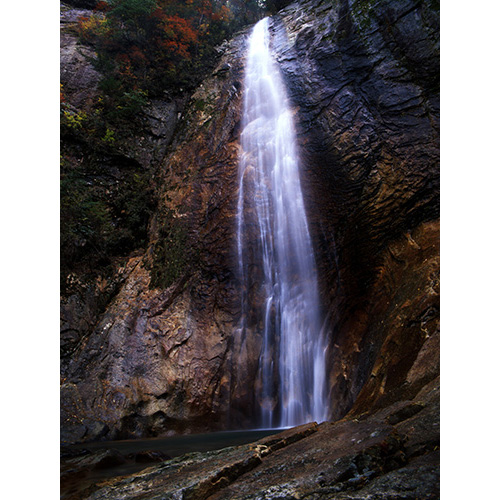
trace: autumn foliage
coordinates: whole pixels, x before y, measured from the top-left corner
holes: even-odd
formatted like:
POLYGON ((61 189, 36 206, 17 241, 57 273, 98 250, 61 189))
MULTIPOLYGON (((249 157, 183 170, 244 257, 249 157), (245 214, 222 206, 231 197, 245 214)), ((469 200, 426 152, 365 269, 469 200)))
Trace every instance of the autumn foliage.
MULTIPOLYGON (((106 275, 107 269, 129 252, 146 245, 150 215, 156 210, 156 198, 151 171, 142 169, 133 162, 124 164, 120 149, 123 138, 141 130, 140 112, 152 97, 175 98, 177 93, 185 94, 193 90, 212 69, 216 60, 216 46, 242 26, 256 21, 261 15, 260 0, 109 0, 98 2, 93 13, 79 20, 78 29, 81 42, 92 46, 96 53, 95 66, 101 74, 100 91, 86 111, 73 107, 69 93, 61 86, 61 242, 62 292, 70 294, 85 281, 84 276, 106 275), (81 150, 85 152, 86 161, 80 161, 81 150), (115 175, 116 169, 120 170, 119 181, 115 175)), ((165 252, 171 265, 152 272, 154 281, 165 283, 177 273, 185 257, 185 235, 165 222, 161 229, 166 246, 158 251, 165 252)), ((170 220, 167 212, 162 220, 170 220)))
MULTIPOLYGON (((166 91, 173 94, 193 88, 213 64, 215 56, 214 47, 230 35, 233 31, 241 26, 241 18, 235 17, 237 2, 233 4, 217 0, 186 0, 182 2, 169 0, 111 0, 98 2, 94 14, 90 17, 80 19, 78 32, 83 42, 94 45, 97 53, 97 67, 104 76, 102 87, 107 95, 115 98, 127 92, 147 92, 149 96, 159 95, 166 91), (227 5, 233 5, 233 10, 227 5)), ((254 21, 259 13, 254 9, 254 21)))

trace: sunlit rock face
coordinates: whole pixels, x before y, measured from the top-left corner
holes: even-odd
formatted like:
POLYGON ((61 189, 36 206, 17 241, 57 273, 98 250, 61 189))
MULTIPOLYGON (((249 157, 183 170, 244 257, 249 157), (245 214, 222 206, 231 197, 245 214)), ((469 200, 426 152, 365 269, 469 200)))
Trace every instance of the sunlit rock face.
MULTIPOLYGON (((328 398, 333 418, 369 412, 404 399, 409 401, 438 374, 439 314, 438 95, 438 14, 432 1, 337 2, 312 0, 293 3, 270 20, 270 42, 287 88, 298 139, 304 205, 318 268, 320 302, 327 317, 329 352, 328 398)), ((254 394, 262 343, 251 335, 243 345, 234 334, 240 319, 241 289, 237 274, 237 199, 244 68, 248 30, 226 44, 218 67, 195 93, 173 139, 171 150, 162 164, 163 190, 159 211, 150 228, 150 246, 144 255, 135 256, 123 270, 123 283, 106 311, 94 319, 97 326, 79 342, 65 373, 62 386, 63 440, 73 441, 159 435, 231 427, 254 427, 261 410, 254 394), (162 238, 162 211, 169 210, 186 232, 186 252, 192 256, 177 278, 166 287, 151 282, 156 265, 155 246, 162 238)))

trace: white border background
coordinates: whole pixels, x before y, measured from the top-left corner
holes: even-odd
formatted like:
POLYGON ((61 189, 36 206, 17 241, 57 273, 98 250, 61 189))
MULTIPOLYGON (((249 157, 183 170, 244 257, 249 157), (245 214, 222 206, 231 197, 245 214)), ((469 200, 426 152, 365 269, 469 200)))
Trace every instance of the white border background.
MULTIPOLYGON (((58 397, 59 361, 58 313, 59 261, 59 155, 58 132, 59 82, 59 3, 29 0, 2 4, 3 26, 0 35, 2 51, 2 161, 0 182, 1 246, 1 313, 2 344, 0 421, 6 446, 3 450, 3 490, 8 498, 55 498, 59 487, 59 401, 58 397)), ((442 291, 442 498, 446 500, 477 498, 489 499, 497 495, 498 457, 498 371, 499 249, 498 224, 500 192, 499 178, 500 114, 500 8, 497 2, 473 2, 461 0, 445 0, 441 3, 442 39, 442 291)))
POLYGON ((441 156, 442 244, 442 330, 441 343, 442 373, 441 454, 442 474, 442 498, 446 500, 479 498, 490 499, 498 497, 498 429, 499 419, 498 390, 499 336, 499 251, 498 222, 500 197, 499 172, 500 163, 498 150, 500 143, 499 113, 500 73, 500 10, 498 2, 477 2, 445 0, 441 4, 442 134, 441 156))
POLYGON ((1 170, 0 179, 1 251, 0 270, 2 295, 0 299, 1 358, 0 367, 0 427, 5 444, 2 451, 2 497, 7 498, 34 499, 58 499, 59 481, 59 342, 58 335, 59 261, 59 2, 29 0, 21 2, 6 2, 2 3, 0 38, 2 75, 1 80, 1 170))

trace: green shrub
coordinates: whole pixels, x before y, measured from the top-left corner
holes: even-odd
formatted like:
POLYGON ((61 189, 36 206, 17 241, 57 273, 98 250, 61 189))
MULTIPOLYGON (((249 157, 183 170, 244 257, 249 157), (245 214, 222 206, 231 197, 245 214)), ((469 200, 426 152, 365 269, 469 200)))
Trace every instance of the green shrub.
POLYGON ((115 132, 111 129, 107 128, 104 136, 102 139, 102 140, 105 144, 112 145, 115 143, 115 132))
POLYGON ((63 110, 62 114, 61 125, 67 127, 71 129, 78 130, 82 129, 84 123, 86 122, 88 118, 86 113, 82 111, 75 112, 73 111, 63 110))
POLYGON ((60 229, 62 290, 64 294, 66 277, 72 273, 94 275, 112 263, 114 259, 125 257, 138 248, 144 248, 148 239, 148 225, 150 218, 156 207, 154 190, 150 182, 150 173, 137 166, 125 165, 118 163, 110 167, 110 163, 103 163, 101 158, 94 160, 91 154, 83 163, 63 155, 61 165, 61 185, 60 192, 61 218, 60 229))

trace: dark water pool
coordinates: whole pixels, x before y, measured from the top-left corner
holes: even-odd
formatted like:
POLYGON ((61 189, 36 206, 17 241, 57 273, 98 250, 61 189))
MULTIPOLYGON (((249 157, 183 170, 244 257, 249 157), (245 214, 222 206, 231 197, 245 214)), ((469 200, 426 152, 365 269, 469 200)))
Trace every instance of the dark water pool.
POLYGON ((61 498, 78 498, 78 492, 104 479, 135 473, 158 463, 153 460, 141 462, 137 460, 138 455, 148 452, 158 452, 168 457, 172 458, 188 453, 210 451, 232 446, 247 444, 280 432, 284 429, 228 431, 200 434, 184 435, 165 438, 158 438, 131 440, 96 442, 86 443, 65 447, 61 464, 62 475, 61 480, 61 498), (100 464, 82 468, 73 466, 75 458, 81 454, 87 457, 106 450, 115 450, 125 461, 121 463, 100 464))
POLYGON ((75 450, 82 449, 90 450, 113 449, 124 455, 132 454, 150 450, 159 451, 173 458, 183 454, 198 451, 208 451, 222 448, 250 443, 271 435, 281 432, 284 429, 268 429, 262 430, 258 429, 256 430, 227 431, 199 434, 183 435, 164 438, 156 438, 132 440, 110 441, 85 443, 78 445, 74 445, 68 448, 75 450))

